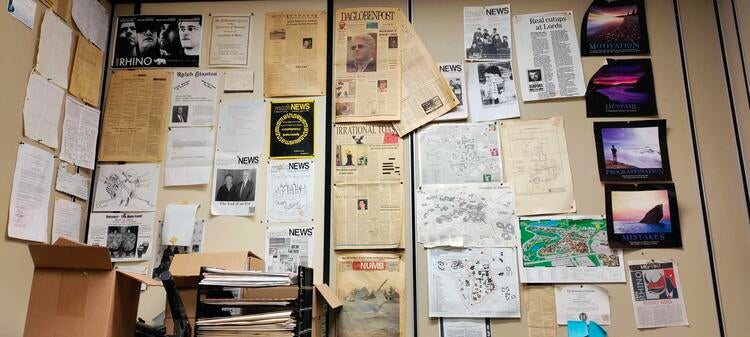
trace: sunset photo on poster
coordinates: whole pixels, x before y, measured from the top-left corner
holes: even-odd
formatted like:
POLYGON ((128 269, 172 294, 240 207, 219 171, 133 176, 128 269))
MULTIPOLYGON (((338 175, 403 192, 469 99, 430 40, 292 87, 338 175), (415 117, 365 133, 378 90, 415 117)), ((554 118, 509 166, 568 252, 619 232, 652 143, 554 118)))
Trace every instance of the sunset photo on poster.
POLYGON ((608 64, 602 66, 589 81, 586 93, 586 99, 587 117, 611 117, 634 116, 653 116, 658 114, 656 103, 651 61, 647 59, 639 59, 617 60, 608 59, 608 64))
POLYGON ((672 233, 668 190, 650 190, 648 191, 612 191, 612 213, 614 228, 614 233, 618 234, 639 233, 672 233))
POLYGON ((582 39, 582 56, 601 55, 616 55, 649 53, 647 30, 645 20, 645 11, 642 0, 595 0, 588 9, 583 20, 582 39))

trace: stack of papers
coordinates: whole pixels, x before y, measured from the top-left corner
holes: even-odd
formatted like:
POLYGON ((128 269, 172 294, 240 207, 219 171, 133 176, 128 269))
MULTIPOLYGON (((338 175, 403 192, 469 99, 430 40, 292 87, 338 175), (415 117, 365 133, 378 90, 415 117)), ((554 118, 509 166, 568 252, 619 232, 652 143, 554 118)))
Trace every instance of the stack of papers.
POLYGON ((203 278, 199 284, 202 285, 227 286, 244 287, 259 287, 286 286, 295 285, 297 282, 297 275, 290 273, 272 273, 252 271, 231 271, 215 268, 207 268, 203 278))
POLYGON ((278 337, 290 337, 294 336, 293 330, 295 329, 296 323, 292 316, 293 312, 289 310, 277 312, 227 317, 198 319, 196 322, 197 331, 195 336, 225 337, 223 336, 255 336, 278 337))

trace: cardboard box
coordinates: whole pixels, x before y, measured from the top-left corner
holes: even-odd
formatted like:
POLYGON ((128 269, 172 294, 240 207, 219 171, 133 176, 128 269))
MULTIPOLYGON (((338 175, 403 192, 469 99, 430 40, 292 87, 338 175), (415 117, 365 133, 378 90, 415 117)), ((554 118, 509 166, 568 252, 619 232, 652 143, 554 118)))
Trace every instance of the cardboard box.
MULTIPOLYGON (((197 294, 197 288, 201 267, 212 267, 230 270, 242 270, 265 271, 265 266, 264 261, 255 254, 249 251, 243 252, 203 253, 182 254, 178 254, 173 257, 169 270, 172 275, 176 285, 187 314, 191 327, 195 329, 195 318, 197 294)), ((167 334, 173 333, 173 329, 172 314, 167 302, 165 314, 165 325, 167 328, 167 334)))
POLYGON ((133 337, 141 287, 141 283, 158 286, 162 284, 143 275, 113 270, 108 248, 87 246, 60 238, 54 245, 44 244, 30 244, 29 249, 35 268, 32 283, 24 334, 25 337, 83 337, 87 336, 106 337, 133 337))
POLYGON ((313 322, 312 327, 313 331, 312 336, 317 337, 336 336, 336 330, 335 332, 337 312, 343 304, 332 289, 326 284, 315 284, 313 298, 313 322))

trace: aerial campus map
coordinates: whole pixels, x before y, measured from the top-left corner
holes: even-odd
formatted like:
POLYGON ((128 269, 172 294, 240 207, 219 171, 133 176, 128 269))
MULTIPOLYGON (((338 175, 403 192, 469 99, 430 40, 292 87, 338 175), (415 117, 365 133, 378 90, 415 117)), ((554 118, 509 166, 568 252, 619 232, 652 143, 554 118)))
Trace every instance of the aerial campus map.
POLYGON ((523 267, 527 268, 534 267, 619 267, 621 263, 617 253, 611 250, 607 242, 606 225, 605 220, 601 218, 521 218, 519 222, 523 260, 523 267))

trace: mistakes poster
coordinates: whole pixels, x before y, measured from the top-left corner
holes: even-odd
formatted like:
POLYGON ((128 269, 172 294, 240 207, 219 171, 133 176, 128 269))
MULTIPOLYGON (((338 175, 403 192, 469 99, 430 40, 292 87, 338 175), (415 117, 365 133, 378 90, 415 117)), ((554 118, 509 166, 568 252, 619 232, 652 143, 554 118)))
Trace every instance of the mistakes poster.
POLYGON ((605 194, 607 221, 607 236, 611 248, 678 248, 682 246, 680 230, 680 226, 675 187, 671 184, 605 185, 605 194))

